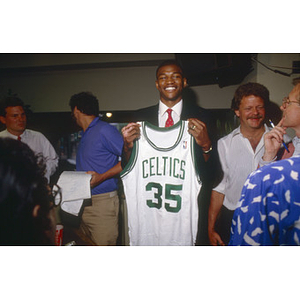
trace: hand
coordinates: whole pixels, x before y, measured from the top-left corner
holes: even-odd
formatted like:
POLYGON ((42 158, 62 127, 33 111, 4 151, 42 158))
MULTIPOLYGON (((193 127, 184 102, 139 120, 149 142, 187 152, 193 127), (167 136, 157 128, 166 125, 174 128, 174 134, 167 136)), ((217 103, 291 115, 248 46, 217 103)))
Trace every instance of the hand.
POLYGON ((205 151, 209 150, 211 146, 211 142, 208 134, 206 124, 199 120, 195 118, 191 118, 189 119, 188 120, 188 132, 194 137, 197 144, 205 151))
POLYGON ((124 127, 123 127, 121 131, 123 136, 124 142, 124 148, 127 149, 132 149, 134 141, 140 137, 140 126, 142 125, 135 123, 129 123, 129 124, 124 127))
POLYGON ((98 173, 94 171, 88 171, 85 173, 93 175, 92 176, 90 181, 90 185, 92 189, 93 188, 98 185, 102 182, 104 181, 103 174, 98 173))
POLYGON ((286 132, 286 127, 282 127, 283 119, 272 129, 272 130, 264 135, 264 142, 265 152, 263 158, 264 161, 272 161, 277 154, 278 151, 283 141, 283 136, 286 132))
POLYGON ((221 246, 225 246, 225 245, 220 236, 215 230, 209 230, 208 233, 210 243, 212 246, 216 246, 220 245, 221 246))

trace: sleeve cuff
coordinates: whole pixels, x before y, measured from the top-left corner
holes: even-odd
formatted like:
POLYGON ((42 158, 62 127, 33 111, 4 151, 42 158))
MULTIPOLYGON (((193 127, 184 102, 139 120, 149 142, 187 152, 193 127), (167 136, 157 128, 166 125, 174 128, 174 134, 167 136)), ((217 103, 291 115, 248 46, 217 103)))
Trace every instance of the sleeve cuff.
POLYGON ((271 161, 264 161, 262 157, 260 158, 259 165, 258 167, 262 167, 271 163, 275 161, 276 161, 277 157, 276 155, 271 161))

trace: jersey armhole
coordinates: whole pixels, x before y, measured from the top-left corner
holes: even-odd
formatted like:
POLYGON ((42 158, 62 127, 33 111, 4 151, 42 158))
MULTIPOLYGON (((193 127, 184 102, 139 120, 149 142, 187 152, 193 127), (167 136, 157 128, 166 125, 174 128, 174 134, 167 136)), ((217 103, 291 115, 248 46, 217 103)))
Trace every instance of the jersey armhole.
POLYGON ((134 143, 134 144, 130 158, 128 162, 124 168, 120 173, 120 177, 122 178, 128 174, 134 167, 136 163, 137 159, 138 152, 139 146, 139 142, 137 139, 134 143))
MULTIPOLYGON (((198 181, 201 183, 200 175, 199 171, 200 169, 200 165, 199 161, 196 156, 197 155, 196 146, 197 145, 195 140, 193 136, 191 134, 191 142, 190 140, 191 148, 191 155, 194 169, 197 176, 198 181)), ((198 155, 200 155, 199 152, 198 155)))

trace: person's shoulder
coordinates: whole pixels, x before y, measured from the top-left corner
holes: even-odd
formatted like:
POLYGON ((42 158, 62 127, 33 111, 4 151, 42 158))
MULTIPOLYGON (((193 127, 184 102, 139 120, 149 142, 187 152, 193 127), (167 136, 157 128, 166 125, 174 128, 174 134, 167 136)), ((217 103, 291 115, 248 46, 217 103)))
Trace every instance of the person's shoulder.
POLYGON ((235 128, 235 129, 231 131, 231 132, 224 136, 219 139, 218 142, 225 142, 230 140, 239 133, 239 128, 235 128))
POLYGON ((148 121, 155 124, 156 121, 157 123, 159 106, 158 104, 155 105, 143 108, 138 109, 134 111, 133 116, 133 122, 142 121, 148 121))
POLYGON ((183 99, 183 109, 190 112, 203 113, 209 113, 208 110, 200 106, 195 103, 183 99))
POLYGON ((101 131, 105 133, 114 132, 119 132, 117 128, 117 127, 112 124, 107 122, 100 119, 99 119, 97 123, 101 131))
POLYGON ((182 115, 182 119, 194 118, 199 119, 205 122, 206 122, 210 121, 213 117, 210 111, 191 102, 186 100, 183 100, 182 115))
POLYGON ((146 107, 135 110, 135 112, 134 113, 139 116, 144 114, 148 114, 154 112, 158 113, 156 112, 158 112, 158 104, 155 105, 146 107))
POLYGON ((50 142, 46 136, 41 132, 34 130, 30 129, 26 129, 25 131, 26 137, 32 140, 39 141, 39 143, 51 144, 50 143, 50 142))
POLYGON ((286 169, 297 169, 300 164, 300 156, 294 156, 296 157, 292 157, 278 161, 276 161, 270 164, 263 167, 262 168, 263 170, 274 169, 280 171, 282 171, 286 169))
POLYGON ((30 129, 26 129, 25 132, 26 136, 27 135, 39 137, 43 137, 45 138, 44 134, 38 131, 30 129))
POLYGON ((107 122, 100 119, 97 121, 97 125, 101 127, 102 128, 115 128, 113 125, 107 122))
POLYGON ((298 175, 300 167, 300 156, 296 157, 293 157, 273 162, 258 169, 254 172, 251 175, 252 178, 255 174, 255 178, 258 180, 262 180, 261 179, 271 175, 275 178, 281 178, 283 174, 283 176, 289 176, 294 173, 295 173, 295 177, 299 178, 298 177, 298 175))
POLYGON ((0 131, 0 137, 6 137, 7 135, 7 130, 2 130, 4 131, 0 131))

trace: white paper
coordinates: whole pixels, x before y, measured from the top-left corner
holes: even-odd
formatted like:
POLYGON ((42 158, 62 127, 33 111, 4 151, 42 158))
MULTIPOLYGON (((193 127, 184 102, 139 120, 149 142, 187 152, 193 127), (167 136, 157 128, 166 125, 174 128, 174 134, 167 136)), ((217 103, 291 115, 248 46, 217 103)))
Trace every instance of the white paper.
POLYGON ((87 174, 86 172, 66 171, 64 171, 60 176, 60 177, 57 183, 60 187, 62 190, 62 201, 70 201, 83 199, 87 199, 91 198, 91 190, 90 186, 91 174, 87 174))
POLYGON ((80 210, 83 202, 83 199, 87 199, 91 198, 91 190, 90 185, 91 175, 84 172, 65 171, 61 174, 57 183, 62 190, 62 200, 61 209, 73 215, 78 216, 80 210))
POLYGON ((76 200, 72 201, 62 202, 61 207, 61 209, 73 215, 78 216, 82 205, 83 204, 83 200, 76 200))

